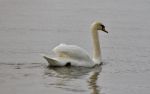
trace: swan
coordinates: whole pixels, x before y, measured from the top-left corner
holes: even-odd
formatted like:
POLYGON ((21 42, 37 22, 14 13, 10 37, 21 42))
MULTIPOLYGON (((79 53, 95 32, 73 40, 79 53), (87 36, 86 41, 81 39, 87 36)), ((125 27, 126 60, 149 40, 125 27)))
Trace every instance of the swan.
POLYGON ((85 49, 82 48, 75 45, 73 45, 61 44, 57 46, 52 50, 56 55, 56 57, 53 57, 53 58, 47 55, 43 54, 42 53, 43 58, 45 58, 51 67, 52 66, 77 66, 92 67, 94 66, 102 63, 101 58, 101 52, 99 40, 98 31, 99 30, 103 31, 107 33, 109 32, 105 30, 105 26, 100 22, 96 21, 92 23, 91 26, 92 39, 93 45, 93 58, 90 57, 85 49))

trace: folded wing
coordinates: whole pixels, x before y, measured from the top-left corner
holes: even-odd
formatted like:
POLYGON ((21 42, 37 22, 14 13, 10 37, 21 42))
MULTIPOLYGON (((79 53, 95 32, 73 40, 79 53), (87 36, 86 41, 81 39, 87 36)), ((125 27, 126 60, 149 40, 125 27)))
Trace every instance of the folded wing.
POLYGON ((59 45, 53 49, 54 53, 56 53, 57 54, 59 58, 65 58, 63 59, 67 58, 68 59, 72 59, 81 61, 82 60, 87 61, 91 60, 89 56, 88 55, 88 54, 84 49, 79 47, 75 45, 71 45, 61 44, 59 45))

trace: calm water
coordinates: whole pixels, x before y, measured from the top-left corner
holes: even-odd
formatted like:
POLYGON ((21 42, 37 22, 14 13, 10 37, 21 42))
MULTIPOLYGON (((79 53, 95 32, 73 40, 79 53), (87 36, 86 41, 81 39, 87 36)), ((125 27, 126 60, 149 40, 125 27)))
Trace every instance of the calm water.
POLYGON ((83 0, 76 0, 72 1, 68 0, 0 0, 0 94, 149 94, 150 84, 150 27, 150 0, 83 0), (67 68, 47 68, 47 62, 39 55, 42 53, 48 54, 52 54, 51 49, 56 46, 60 43, 75 44, 80 46, 86 49, 90 53, 92 52, 91 37, 89 27, 92 21, 96 21, 94 20, 99 20, 105 24, 109 34, 101 33, 100 35, 103 59, 104 65, 100 67, 92 68, 75 67, 67 68))

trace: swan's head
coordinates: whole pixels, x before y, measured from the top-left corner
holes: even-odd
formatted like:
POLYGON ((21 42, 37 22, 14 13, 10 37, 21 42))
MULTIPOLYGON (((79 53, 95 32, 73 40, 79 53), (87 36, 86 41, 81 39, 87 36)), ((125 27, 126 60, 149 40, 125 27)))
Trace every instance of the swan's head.
POLYGON ((100 30, 106 32, 107 33, 109 32, 105 30, 105 26, 100 22, 93 22, 91 26, 92 29, 96 30, 100 30))

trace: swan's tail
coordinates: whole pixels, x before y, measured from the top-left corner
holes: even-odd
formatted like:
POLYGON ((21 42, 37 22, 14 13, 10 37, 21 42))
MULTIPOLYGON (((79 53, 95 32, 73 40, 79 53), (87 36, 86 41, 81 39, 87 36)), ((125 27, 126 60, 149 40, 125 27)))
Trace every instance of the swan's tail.
POLYGON ((40 55, 45 59, 46 59, 50 66, 59 66, 59 62, 56 60, 47 55, 43 54, 40 55))

